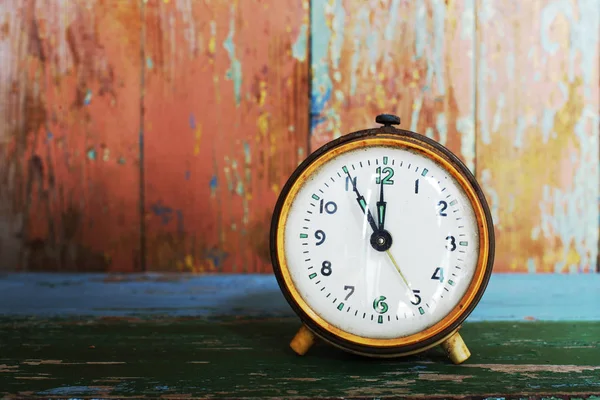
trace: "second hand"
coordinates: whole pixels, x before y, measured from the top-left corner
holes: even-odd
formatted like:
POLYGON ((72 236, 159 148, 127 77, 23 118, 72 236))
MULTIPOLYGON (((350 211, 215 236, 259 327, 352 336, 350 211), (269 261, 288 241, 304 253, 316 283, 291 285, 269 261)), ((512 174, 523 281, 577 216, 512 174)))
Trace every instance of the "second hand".
POLYGON ((416 297, 414 296, 414 292, 412 292, 412 289, 406 278, 399 267, 395 259, 391 253, 389 249, 386 252, 393 264, 396 269, 410 292, 410 296, 412 297, 412 302, 416 301, 416 297))

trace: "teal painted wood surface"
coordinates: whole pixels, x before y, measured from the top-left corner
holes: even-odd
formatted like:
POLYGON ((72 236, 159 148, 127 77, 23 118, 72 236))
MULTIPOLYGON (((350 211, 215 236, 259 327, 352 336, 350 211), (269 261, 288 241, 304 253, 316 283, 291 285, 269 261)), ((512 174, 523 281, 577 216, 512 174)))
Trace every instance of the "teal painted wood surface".
MULTIPOLYGON (((289 317, 294 315, 281 293, 273 276, 256 274, 244 275, 219 275, 203 276, 180 274, 85 274, 0 274, 0 315, 51 317, 62 316, 117 316, 121 317, 147 315, 161 316, 226 317, 244 316, 263 317, 289 317)), ((473 321, 600 321, 600 274, 565 275, 493 274, 483 298, 468 320, 473 321)))
POLYGON ((4 274, 0 279, 0 398, 58 397, 81 398, 132 397, 223 398, 331 398, 364 399, 429 397, 434 398, 557 398, 600 399, 600 275, 493 275, 487 291, 478 307, 463 326, 461 333, 473 355, 463 366, 451 365, 439 348, 405 359, 377 360, 353 356, 320 342, 305 357, 298 357, 287 346, 300 323, 283 298, 273 277, 262 275, 200 276, 173 274, 4 274))
POLYGON ((460 366, 450 364, 440 349, 433 349, 421 355, 403 359, 388 360, 368 359, 348 354, 319 342, 305 357, 299 357, 288 348, 288 341, 299 325, 295 318, 248 319, 244 318, 221 319, 185 318, 150 319, 136 318, 66 319, 10 318, 2 317, 0 321, 0 397, 104 398, 108 397, 239 398, 269 399, 273 398, 364 399, 431 397, 440 399, 472 397, 479 398, 599 398, 600 388, 600 322, 559 323, 543 322, 466 323, 461 332, 473 356, 460 366))

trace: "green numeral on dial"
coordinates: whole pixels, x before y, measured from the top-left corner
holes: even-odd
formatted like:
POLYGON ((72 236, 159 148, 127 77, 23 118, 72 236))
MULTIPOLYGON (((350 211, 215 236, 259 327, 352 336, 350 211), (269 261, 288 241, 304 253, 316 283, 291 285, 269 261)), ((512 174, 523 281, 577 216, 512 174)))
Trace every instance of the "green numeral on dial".
POLYGON ((387 312, 389 308, 387 303, 385 303, 386 297, 382 296, 379 296, 381 297, 375 299, 373 302, 373 309, 377 312, 381 314, 383 314, 387 312))
POLYGON ((394 170, 390 167, 386 167, 382 170, 381 166, 376 169, 377 176, 376 180, 376 184, 381 184, 381 183, 389 185, 393 184, 395 182, 391 179, 394 175, 394 170), (385 175, 382 179, 382 174, 385 175))

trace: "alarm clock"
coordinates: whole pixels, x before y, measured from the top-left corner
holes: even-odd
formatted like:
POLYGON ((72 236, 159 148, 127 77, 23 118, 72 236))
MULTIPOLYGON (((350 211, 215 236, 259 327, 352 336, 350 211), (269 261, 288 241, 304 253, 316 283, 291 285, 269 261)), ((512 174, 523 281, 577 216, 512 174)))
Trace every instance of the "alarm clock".
POLYGON ((297 354, 304 355, 317 338, 350 352, 373 357, 393 357, 414 354, 440 344, 453 363, 466 361, 470 353, 459 333, 460 326, 478 303, 485 290, 492 270, 494 254, 494 238, 493 223, 485 197, 473 174, 454 154, 438 142, 417 133, 396 128, 401 118, 388 113, 375 117, 380 127, 350 133, 323 145, 298 166, 281 190, 272 218, 270 237, 270 249, 274 273, 284 297, 303 323, 290 345, 297 354))

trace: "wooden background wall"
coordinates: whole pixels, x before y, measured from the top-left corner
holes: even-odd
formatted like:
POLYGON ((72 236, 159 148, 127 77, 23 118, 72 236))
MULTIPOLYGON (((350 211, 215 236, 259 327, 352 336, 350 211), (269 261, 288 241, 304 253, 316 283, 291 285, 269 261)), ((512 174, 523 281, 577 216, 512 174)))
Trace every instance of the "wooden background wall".
POLYGON ((596 270, 598 253, 599 143, 599 62, 600 0, 236 0, 4 0, 0 2, 0 270, 57 271, 121 271, 268 272, 268 233, 271 211, 282 184, 302 159, 325 142, 349 131, 374 126, 374 115, 390 111, 402 116, 402 126, 434 138, 458 154, 477 175, 491 205, 497 233, 496 272, 590 272, 596 270))

